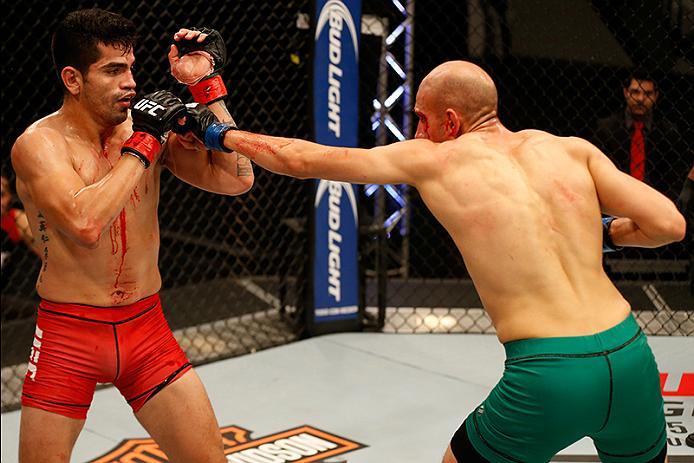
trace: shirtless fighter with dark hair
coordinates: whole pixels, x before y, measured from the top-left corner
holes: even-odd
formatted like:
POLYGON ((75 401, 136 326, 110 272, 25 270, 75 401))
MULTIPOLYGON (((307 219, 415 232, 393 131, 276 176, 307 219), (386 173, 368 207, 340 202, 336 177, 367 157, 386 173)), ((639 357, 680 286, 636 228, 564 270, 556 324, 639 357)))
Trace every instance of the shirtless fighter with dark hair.
MULTIPOLYGON (((41 242, 43 265, 36 285, 40 301, 35 335, 23 389, 19 462, 67 462, 84 423, 97 382, 113 382, 132 408, 137 418, 172 462, 225 462, 218 425, 204 387, 166 323, 158 294, 162 282, 158 268, 159 232, 157 213, 161 171, 165 168, 184 181, 205 190, 226 195, 237 195, 248 191, 254 182, 248 159, 208 150, 192 138, 169 133, 172 122, 185 116, 186 108, 179 98, 163 90, 135 99, 136 84, 133 75, 135 26, 123 16, 97 9, 70 12, 54 32, 52 44, 53 59, 65 93, 62 108, 30 125, 12 147, 12 162, 17 175, 17 192, 25 206, 31 230, 41 242)), ((168 59, 184 78, 186 61, 205 60, 224 47, 220 37, 182 28, 173 39, 206 53, 181 57, 174 45, 168 59)), ((226 91, 211 74, 190 83, 194 96, 210 106, 221 120, 231 122, 221 100, 226 91)), ((217 72, 224 63, 218 59, 209 70, 217 72)))

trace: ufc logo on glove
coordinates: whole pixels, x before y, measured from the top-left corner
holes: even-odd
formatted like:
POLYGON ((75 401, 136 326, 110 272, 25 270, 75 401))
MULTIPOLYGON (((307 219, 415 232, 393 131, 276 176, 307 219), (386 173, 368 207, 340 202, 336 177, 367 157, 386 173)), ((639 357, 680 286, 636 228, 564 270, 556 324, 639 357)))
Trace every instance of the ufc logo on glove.
POLYGON ((156 113, 156 110, 165 110, 164 107, 150 100, 146 99, 141 99, 135 104, 133 108, 140 111, 145 112, 156 117, 160 116, 156 113))

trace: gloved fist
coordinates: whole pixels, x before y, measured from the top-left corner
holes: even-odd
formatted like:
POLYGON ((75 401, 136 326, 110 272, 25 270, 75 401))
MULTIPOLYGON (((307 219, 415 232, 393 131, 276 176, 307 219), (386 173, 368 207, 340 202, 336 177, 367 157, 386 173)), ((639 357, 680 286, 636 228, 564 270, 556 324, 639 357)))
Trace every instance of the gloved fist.
POLYGON ((219 100, 228 94, 220 75, 220 71, 226 63, 226 47, 219 31, 207 28, 180 29, 174 36, 174 43, 169 54, 172 75, 180 82, 187 85, 196 102, 207 104, 219 100))
POLYGON ((158 91, 133 101, 131 112, 133 123, 133 135, 125 141, 121 149, 121 154, 129 154, 137 156, 147 169, 156 158, 160 152, 165 132, 171 129, 172 121, 185 115, 186 107, 179 98, 167 91, 158 91))
POLYGON ((215 114, 204 105, 197 103, 185 104, 186 111, 184 124, 177 122, 172 126, 172 130, 176 133, 183 134, 191 132, 210 149, 217 151, 231 152, 231 150, 225 147, 223 142, 226 131, 238 129, 230 124, 220 123, 215 114))

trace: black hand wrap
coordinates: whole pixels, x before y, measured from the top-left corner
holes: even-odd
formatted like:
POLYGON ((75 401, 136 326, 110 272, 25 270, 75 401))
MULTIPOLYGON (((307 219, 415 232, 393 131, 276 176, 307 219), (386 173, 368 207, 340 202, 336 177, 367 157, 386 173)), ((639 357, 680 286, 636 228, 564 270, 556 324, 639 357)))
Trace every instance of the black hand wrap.
POLYGON ((623 249, 623 247, 617 246, 613 241, 610 235, 610 228, 612 223, 617 217, 607 216, 602 218, 603 232, 603 242, 602 249, 603 253, 619 251, 623 249))
POLYGON ((217 151, 231 152, 232 151, 224 146, 224 136, 228 130, 239 130, 230 124, 220 123, 215 114, 204 105, 197 103, 185 104, 186 110, 186 119, 184 124, 174 124, 172 128, 174 132, 183 134, 191 132, 200 140, 204 143, 207 148, 217 151))
POLYGON ((158 91, 133 101, 131 112, 133 123, 133 135, 125 141, 121 149, 121 154, 128 154, 136 156, 147 168, 156 158, 161 148, 165 132, 171 129, 172 121, 185 115, 185 106, 179 98, 167 91, 158 91))
POLYGON ((201 42, 197 42, 197 37, 191 40, 183 39, 174 43, 178 48, 180 56, 193 52, 204 52, 209 54, 213 61, 213 68, 211 72, 197 83, 187 86, 197 103, 208 104, 223 98, 227 95, 227 90, 220 75, 220 70, 226 65, 226 46, 220 33, 214 29, 204 28, 191 28, 191 30, 198 31, 209 35, 201 42))
POLYGON ((214 29, 206 28, 190 28, 190 30, 199 31, 203 34, 207 34, 207 37, 201 42, 197 42, 197 37, 191 40, 184 39, 174 42, 178 49, 180 56, 196 51, 202 51, 207 53, 213 58, 213 66, 212 74, 218 74, 226 63, 226 47, 220 33, 214 29))

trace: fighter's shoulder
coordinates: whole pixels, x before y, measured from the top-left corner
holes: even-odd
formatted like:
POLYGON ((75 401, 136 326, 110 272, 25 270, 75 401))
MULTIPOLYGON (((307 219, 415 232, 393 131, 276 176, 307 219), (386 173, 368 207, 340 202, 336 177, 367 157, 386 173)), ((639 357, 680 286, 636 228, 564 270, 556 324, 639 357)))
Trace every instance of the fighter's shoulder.
POLYGON ((600 149, 586 139, 576 136, 557 137, 556 138, 556 146, 558 150, 565 153, 575 161, 583 164, 592 160, 604 156, 600 149))
POLYGON ((59 159, 67 154, 67 141, 65 135, 52 124, 48 123, 44 120, 40 120, 31 125, 18 137, 13 145, 11 152, 11 156, 13 164, 21 166, 27 163, 32 164, 45 158, 46 153, 50 152, 52 159, 59 159))
POLYGON ((441 151, 441 147, 446 143, 436 143, 426 139, 414 138, 416 139, 410 139, 387 145, 381 147, 377 147, 377 151, 380 153, 384 148, 387 150, 398 154, 399 156, 403 154, 408 154, 415 157, 425 156, 430 157, 441 151))
POLYGON ((576 136, 569 136, 565 137, 558 137, 559 140, 565 148, 573 153, 584 154, 588 154, 595 151, 599 151, 591 142, 583 138, 576 136))
POLYGON ((27 153, 36 149, 43 150, 47 149, 56 150, 60 150, 66 147, 67 143, 65 135, 51 126, 32 125, 23 132, 16 140, 13 147, 13 153, 27 153))
POLYGON ((518 135, 525 137, 527 142, 536 143, 547 143, 554 144, 569 149, 586 148, 591 143, 584 139, 576 136, 562 136, 539 130, 533 129, 523 130, 524 131, 517 132, 518 135))
POLYGON ((15 143, 15 147, 23 148, 28 146, 39 145, 46 143, 60 146, 66 143, 66 137, 57 122, 55 113, 38 120, 27 127, 24 131, 17 139, 15 143))
POLYGON ((516 136, 523 138, 525 142, 534 143, 561 143, 561 140, 565 138, 542 130, 536 129, 527 129, 516 132, 516 136))

